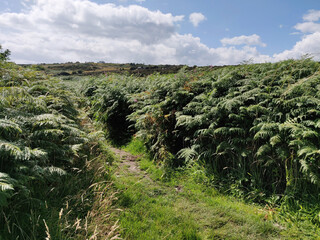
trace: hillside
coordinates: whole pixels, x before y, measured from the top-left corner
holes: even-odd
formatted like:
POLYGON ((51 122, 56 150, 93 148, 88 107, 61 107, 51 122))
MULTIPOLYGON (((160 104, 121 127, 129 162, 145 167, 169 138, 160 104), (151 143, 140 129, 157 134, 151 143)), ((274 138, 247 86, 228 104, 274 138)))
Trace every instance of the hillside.
POLYGON ((97 76, 103 74, 108 74, 113 73, 133 75, 142 76, 146 76, 157 72, 161 74, 176 73, 184 66, 180 65, 149 65, 132 63, 124 64, 106 63, 102 62, 94 63, 95 62, 82 63, 78 62, 74 63, 70 62, 71 63, 40 64, 36 64, 32 65, 28 64, 21 64, 21 66, 26 67, 33 67, 37 70, 42 71, 49 75, 65 77, 66 78, 74 76, 97 76))

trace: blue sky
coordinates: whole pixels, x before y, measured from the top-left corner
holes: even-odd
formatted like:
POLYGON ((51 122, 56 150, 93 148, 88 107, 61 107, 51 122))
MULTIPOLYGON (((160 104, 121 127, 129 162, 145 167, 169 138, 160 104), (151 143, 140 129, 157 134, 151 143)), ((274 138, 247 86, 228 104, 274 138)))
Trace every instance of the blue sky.
POLYGON ((1 0, 0 9, 0 44, 12 50, 12 60, 21 63, 79 61, 139 62, 154 64, 168 64, 211 65, 234 64, 250 59, 255 62, 268 62, 300 57, 304 54, 312 54, 316 60, 320 59, 320 2, 316 0, 203 0, 196 1, 186 0, 51 0, 1 0), (194 18, 193 23, 190 19, 192 13, 194 18))
POLYGON ((153 10, 159 9, 165 12, 173 13, 175 15, 188 15, 193 12, 201 12, 206 16, 207 20, 202 23, 196 28, 187 21, 181 24, 181 33, 190 33, 201 38, 202 42, 211 47, 219 47, 221 38, 228 37, 232 37, 242 35, 258 34, 266 42, 268 46, 264 52, 271 54, 292 47, 295 42, 299 39, 299 36, 289 34, 296 32, 293 28, 297 22, 301 21, 303 15, 310 9, 320 9, 320 2, 316 0, 236 0, 202 0, 198 1, 186 0, 175 0, 171 1, 151 0, 145 2, 144 5, 153 10))

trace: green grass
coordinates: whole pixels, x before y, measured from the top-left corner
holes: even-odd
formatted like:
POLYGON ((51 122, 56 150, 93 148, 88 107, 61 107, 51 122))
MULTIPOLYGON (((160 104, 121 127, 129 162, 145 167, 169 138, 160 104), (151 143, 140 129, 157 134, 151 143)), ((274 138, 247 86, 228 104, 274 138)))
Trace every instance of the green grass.
POLYGON ((197 233, 197 227, 192 218, 189 218, 187 212, 182 212, 178 213, 173 204, 176 200, 174 194, 168 192, 166 188, 162 188, 151 184, 148 186, 145 182, 137 183, 135 177, 131 177, 116 185, 122 192, 119 197, 119 205, 126 210, 120 215, 120 223, 122 230, 122 236, 126 239, 157 239, 161 238, 174 239, 200 239, 197 233), (131 187, 127 188, 127 184, 131 185, 131 187))
MULTIPOLYGON (((222 195, 213 189, 207 187, 203 184, 199 183, 193 178, 184 173, 179 173, 169 179, 163 177, 165 175, 163 170, 155 165, 146 157, 142 156, 139 162, 142 172, 131 173, 124 167, 120 163, 113 180, 114 185, 119 192, 117 205, 124 210, 120 215, 120 234, 125 239, 221 239, 280 239, 280 229, 273 224, 273 222, 267 219, 271 217, 267 210, 261 208, 261 207, 245 203, 227 196, 222 195), (146 177, 146 171, 150 177, 146 177)), ((137 155, 141 155, 145 150, 140 141, 134 140, 124 148, 137 155)))

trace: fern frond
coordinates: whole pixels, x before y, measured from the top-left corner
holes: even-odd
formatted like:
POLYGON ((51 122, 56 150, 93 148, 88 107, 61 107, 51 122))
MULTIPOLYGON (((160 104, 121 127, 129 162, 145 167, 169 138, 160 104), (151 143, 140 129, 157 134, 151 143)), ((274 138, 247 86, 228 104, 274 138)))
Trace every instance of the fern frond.
POLYGON ((246 132, 243 128, 233 127, 231 128, 229 128, 229 135, 233 136, 236 135, 241 136, 245 136, 246 132))
POLYGON ((3 157, 11 157, 15 159, 16 160, 18 160, 22 158, 24 154, 23 155, 23 151, 20 148, 20 147, 10 142, 8 142, 0 140, 0 158, 3 157))
POLYGON ((2 192, 10 190, 14 190, 13 184, 14 180, 11 178, 10 177, 8 174, 0 172, 0 193, 2 190, 2 192))
POLYGON ((75 145, 71 145, 71 149, 74 155, 77 156, 78 156, 79 151, 82 149, 83 145, 84 144, 73 144, 75 145))
POLYGON ((62 138, 64 134, 64 131, 59 129, 42 129, 44 130, 39 130, 32 133, 31 136, 32 139, 45 139, 53 141, 61 140, 61 136, 62 138))
POLYGON ((97 142, 105 140, 105 133, 102 131, 92 131, 94 132, 90 132, 87 136, 89 140, 90 141, 97 142))
POLYGON ((32 170, 33 170, 33 174, 36 175, 41 176, 39 177, 49 178, 57 176, 62 176, 67 175, 67 172, 61 168, 53 166, 46 167, 42 167, 38 165, 35 165, 32 170))
POLYGON ((34 127, 37 129, 46 128, 57 128, 61 125, 59 124, 65 121, 61 118, 61 117, 54 114, 42 114, 35 117, 34 127))
POLYGON ((218 136, 228 136, 229 134, 229 128, 227 127, 221 127, 219 128, 218 128, 214 130, 214 134, 218 136))
POLYGON ((35 148, 37 149, 34 149, 30 150, 31 155, 33 158, 40 159, 47 159, 48 155, 46 151, 39 149, 35 148))
POLYGON ((273 135, 273 133, 274 132, 265 130, 261 130, 259 131, 255 134, 253 139, 256 140, 264 140, 273 135))
POLYGON ((273 147, 278 144, 281 143, 281 139, 280 135, 276 135, 272 137, 271 136, 269 143, 270 141, 271 146, 273 146, 273 147))
POLYGON ((311 183, 315 184, 319 184, 319 176, 313 171, 312 170, 312 164, 304 158, 300 160, 301 168, 302 171, 305 175, 310 181, 311 183))
POLYGON ((297 153, 299 157, 308 155, 312 154, 316 151, 319 150, 314 146, 306 146, 302 148, 297 152, 297 153))
POLYGON ((261 157, 265 156, 271 152, 271 146, 269 144, 265 144, 261 146, 260 147, 257 152, 257 154, 256 152, 257 157, 261 157))
POLYGON ((60 168, 52 166, 44 168, 44 171, 49 175, 54 175, 63 176, 67 174, 68 173, 64 170, 60 168))
POLYGON ((22 132, 22 130, 18 124, 10 120, 4 119, 0 119, 0 137, 2 137, 8 140, 12 140, 10 139, 11 137, 15 138, 19 136, 22 132))
POLYGON ((242 102, 234 98, 230 98, 232 99, 225 100, 224 102, 219 103, 218 107, 220 104, 221 106, 221 107, 226 109, 226 110, 230 111, 235 108, 239 108, 237 107, 240 106, 242 102))
POLYGON ((195 159, 198 154, 198 153, 196 149, 198 148, 198 145, 194 145, 189 148, 185 148, 180 150, 177 154, 179 158, 181 158, 185 159, 186 163, 189 163, 195 159))
POLYGON ((228 154, 228 151, 232 150, 233 148, 228 142, 224 141, 222 142, 217 146, 216 151, 216 155, 219 155, 217 156, 228 154))
POLYGON ((310 130, 306 130, 308 131, 304 131, 302 132, 302 136, 304 139, 317 138, 315 139, 319 138, 319 136, 318 132, 310 130))

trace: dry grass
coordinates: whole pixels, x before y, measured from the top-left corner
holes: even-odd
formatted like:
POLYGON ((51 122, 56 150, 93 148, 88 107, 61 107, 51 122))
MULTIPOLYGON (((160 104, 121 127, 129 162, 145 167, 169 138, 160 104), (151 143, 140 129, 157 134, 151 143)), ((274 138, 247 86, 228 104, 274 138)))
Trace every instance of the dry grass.
MULTIPOLYGON (((106 168, 104 163, 98 157, 92 160, 87 163, 85 172, 81 172, 78 179, 84 179, 83 176, 89 172, 94 173, 90 176, 94 177, 89 181, 93 183, 85 189, 80 190, 76 195, 70 196, 65 201, 64 207, 59 210, 58 219, 59 228, 62 234, 59 238, 62 239, 84 239, 89 240, 112 239, 119 239, 118 227, 118 223, 115 217, 116 216, 115 212, 119 211, 119 209, 113 209, 112 204, 116 197, 117 192, 113 190, 112 182, 106 180, 106 168)), ((47 239, 51 239, 48 226, 45 223, 47 231, 47 239)))
POLYGON ((95 134, 96 128, 83 111, 81 122, 82 127, 87 131, 90 139, 87 145, 89 156, 82 169, 79 169, 75 179, 70 181, 71 187, 76 189, 76 194, 72 195, 65 199, 65 203, 58 213, 59 227, 62 234, 59 239, 103 240, 120 239, 118 230, 119 228, 117 214, 121 210, 113 207, 113 203, 117 198, 117 193, 110 178, 110 166, 113 156, 105 147, 106 143, 100 134, 95 134))

